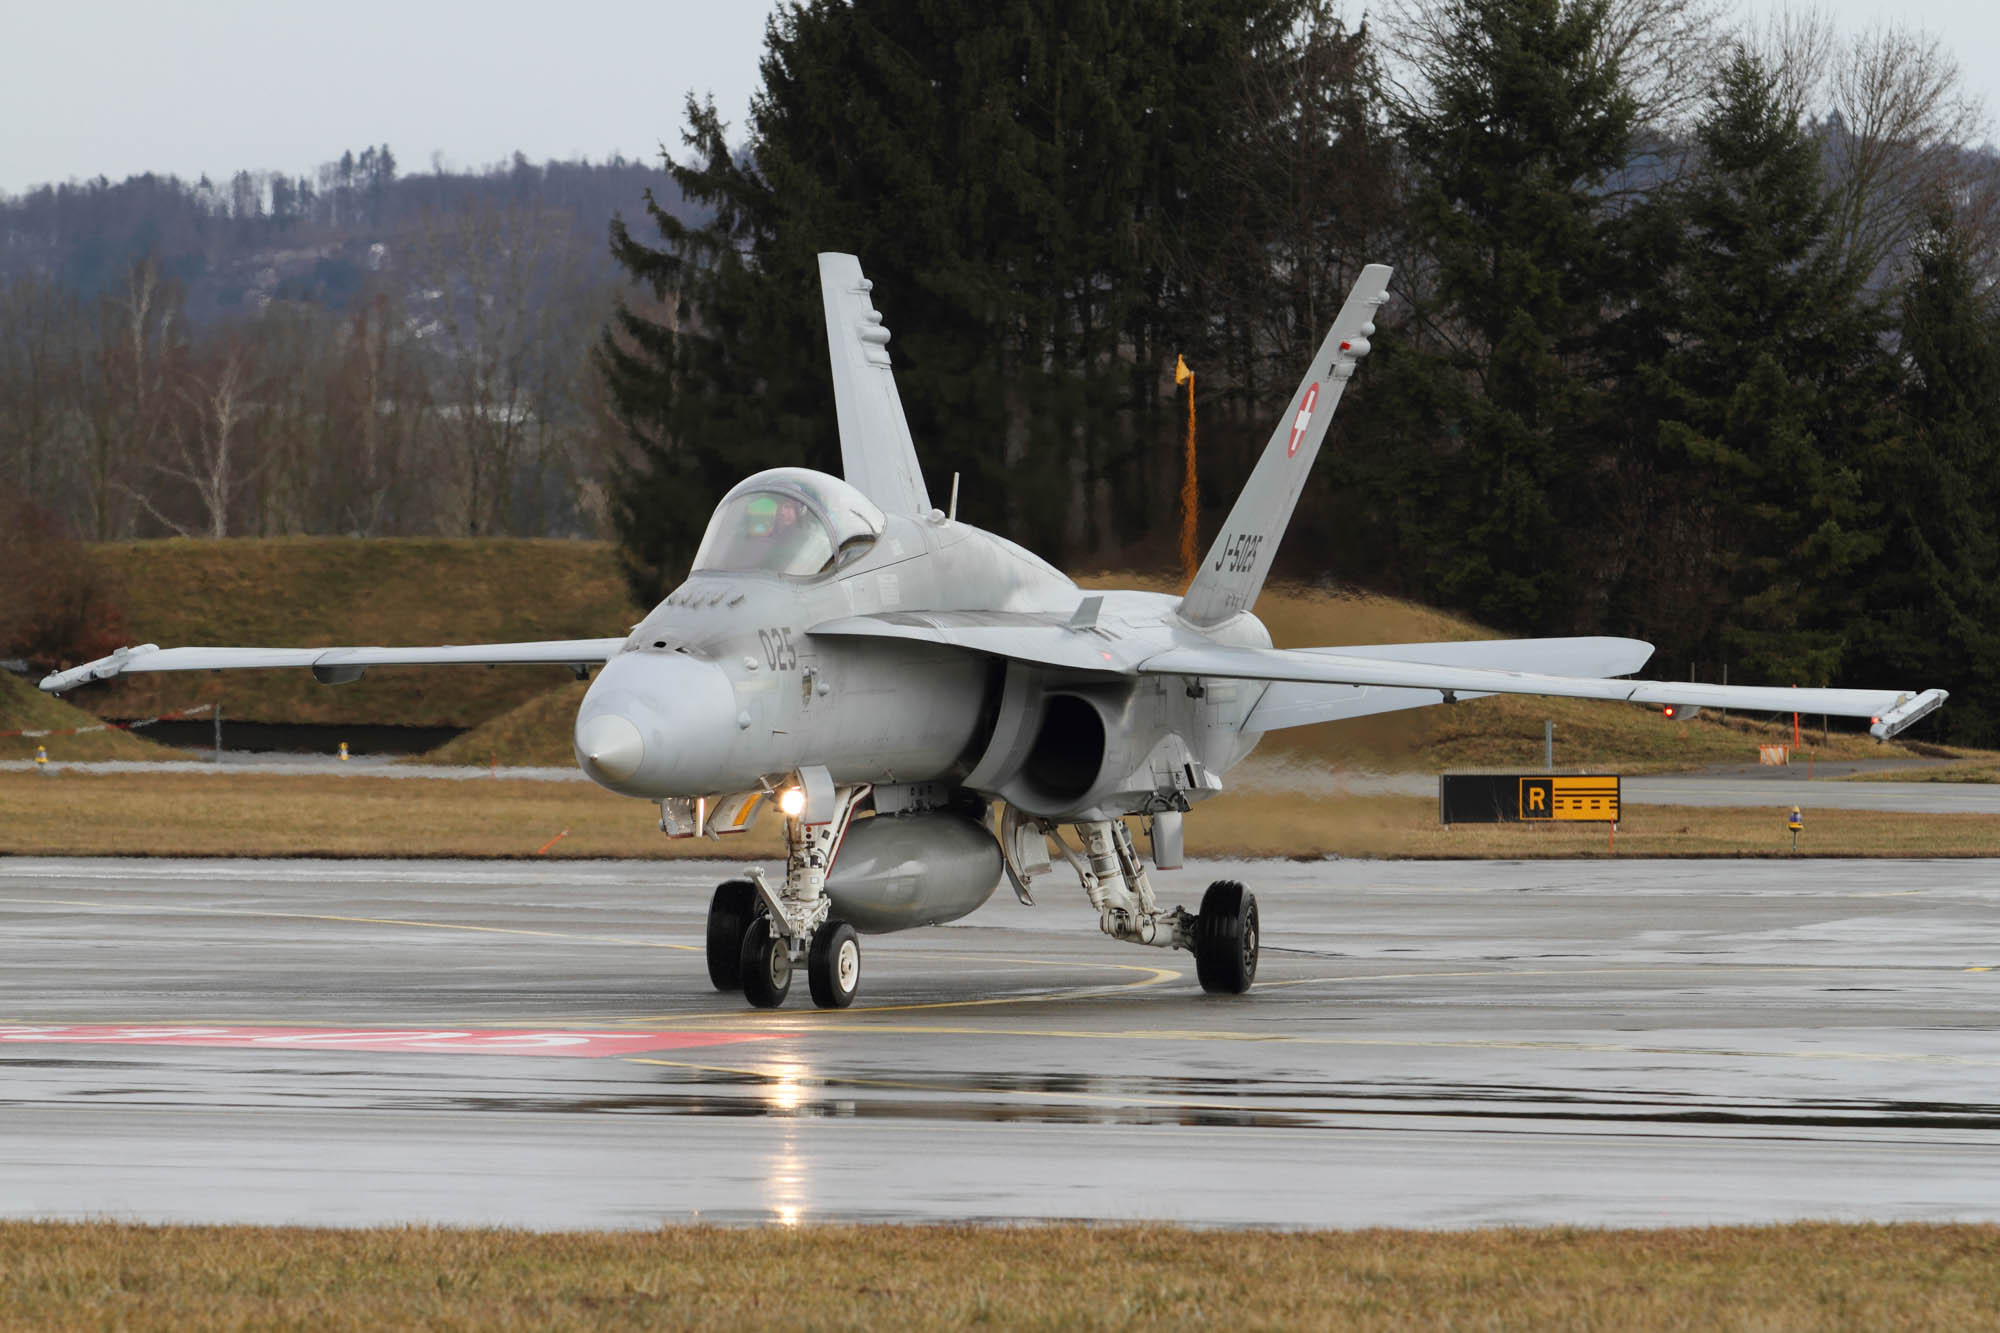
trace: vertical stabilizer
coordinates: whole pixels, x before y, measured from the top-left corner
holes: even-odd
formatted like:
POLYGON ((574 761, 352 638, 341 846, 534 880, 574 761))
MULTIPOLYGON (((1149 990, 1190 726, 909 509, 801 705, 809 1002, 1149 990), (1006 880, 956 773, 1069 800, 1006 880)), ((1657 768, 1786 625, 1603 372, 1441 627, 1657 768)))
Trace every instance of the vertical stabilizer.
POLYGON ((1214 625, 1250 608, 1257 598, 1342 393, 1359 360, 1367 354, 1376 311, 1384 303, 1392 269, 1380 264, 1365 267, 1295 393, 1180 605, 1180 615, 1194 625, 1214 625))
POLYGON ((854 255, 822 252, 818 257, 845 479, 888 512, 920 515, 932 509, 895 383, 887 345, 891 337, 870 297, 871 286, 854 255))

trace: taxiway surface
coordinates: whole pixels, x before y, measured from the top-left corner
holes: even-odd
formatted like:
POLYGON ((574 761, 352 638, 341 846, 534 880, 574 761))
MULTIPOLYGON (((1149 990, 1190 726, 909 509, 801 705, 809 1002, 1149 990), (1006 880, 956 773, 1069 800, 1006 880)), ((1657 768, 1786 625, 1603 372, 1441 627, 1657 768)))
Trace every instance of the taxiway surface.
POLYGON ((850 1012, 814 1012, 800 977, 787 1010, 754 1013, 708 988, 699 947, 708 888, 732 868, 702 863, 236 862, 0 859, 0 1216, 347 1224, 417 1221, 544 1228, 645 1226, 697 1217, 721 1222, 1085 1218, 1286 1225, 1680 1224, 1801 1218, 2000 1218, 2000 863, 1910 862, 1208 863, 1161 879, 1190 901, 1211 878, 1243 878, 1260 895, 1267 943, 1258 989, 1240 999, 1203 996, 1188 958, 1105 941, 1075 889, 1044 880, 1039 907, 999 897, 961 925, 868 940, 861 998, 850 1012))

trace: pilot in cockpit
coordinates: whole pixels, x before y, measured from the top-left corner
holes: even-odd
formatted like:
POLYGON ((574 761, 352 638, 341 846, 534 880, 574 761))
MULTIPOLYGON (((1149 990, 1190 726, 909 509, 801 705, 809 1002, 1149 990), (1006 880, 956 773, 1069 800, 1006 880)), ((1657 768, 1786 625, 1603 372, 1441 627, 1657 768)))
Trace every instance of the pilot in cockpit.
POLYGON ((746 536, 779 545, 793 532, 805 511, 803 505, 789 497, 766 494, 752 497, 746 508, 746 536))

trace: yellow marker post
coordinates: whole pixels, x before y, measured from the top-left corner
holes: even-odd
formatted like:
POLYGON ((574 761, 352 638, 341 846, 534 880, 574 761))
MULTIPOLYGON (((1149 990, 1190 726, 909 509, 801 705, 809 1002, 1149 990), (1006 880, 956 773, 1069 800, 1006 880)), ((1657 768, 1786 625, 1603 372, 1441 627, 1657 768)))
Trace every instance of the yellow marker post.
POLYGON ((1188 369, 1182 356, 1177 355, 1175 374, 1176 385, 1186 383, 1188 400, 1188 422, 1185 443, 1185 462, 1181 497, 1182 511, 1181 550, 1184 572, 1184 583, 1191 585, 1195 576, 1198 557, 1196 546, 1197 534, 1198 489, 1196 470, 1196 412, 1194 394, 1194 373, 1188 369))
POLYGON ((1792 809, 1787 822, 1787 826, 1792 836, 1792 851, 1796 853, 1798 845, 1798 837, 1804 826, 1801 808, 1795 805, 1792 809))
POLYGON ((349 760, 349 750, 347 742, 343 741, 339 744, 338 760, 345 762, 349 760))
POLYGON ((45 745, 37 744, 37 754, 35 759, 36 771, 45 775, 49 772, 48 765, 49 761, 45 745))

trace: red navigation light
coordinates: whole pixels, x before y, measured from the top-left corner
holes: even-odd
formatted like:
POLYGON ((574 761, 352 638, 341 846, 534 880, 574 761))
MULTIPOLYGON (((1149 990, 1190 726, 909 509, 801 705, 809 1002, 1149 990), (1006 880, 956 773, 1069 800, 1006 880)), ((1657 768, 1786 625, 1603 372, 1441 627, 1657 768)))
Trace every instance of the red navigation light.
POLYGON ((1678 711, 1676 706, 1670 704, 1663 707, 1663 715, 1666 719, 1670 720, 1676 717, 1678 711))

